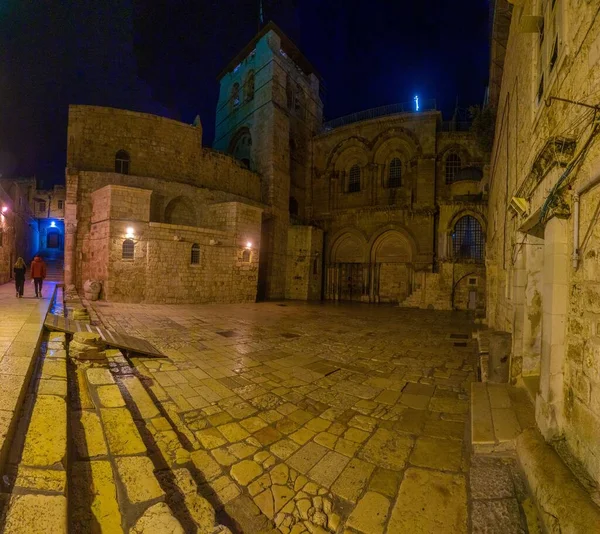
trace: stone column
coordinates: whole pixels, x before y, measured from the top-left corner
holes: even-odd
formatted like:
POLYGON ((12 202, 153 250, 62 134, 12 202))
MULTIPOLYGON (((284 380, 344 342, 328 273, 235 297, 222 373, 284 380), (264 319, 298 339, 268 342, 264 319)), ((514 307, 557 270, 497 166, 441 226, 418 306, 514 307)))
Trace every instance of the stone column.
POLYGON ((512 346, 512 351, 510 363, 510 379, 515 379, 522 374, 523 339, 525 316, 525 293, 527 282, 526 259, 526 248, 527 235, 517 231, 516 236, 515 262, 512 269, 513 283, 513 293, 511 296, 514 305, 512 346))
POLYGON ((567 220, 553 216, 546 224, 544 234, 543 306, 542 347, 540 390, 536 398, 536 421, 543 435, 548 439, 560 434, 563 428, 563 365, 565 353, 565 329, 568 300, 568 275, 569 257, 567 249, 567 220))

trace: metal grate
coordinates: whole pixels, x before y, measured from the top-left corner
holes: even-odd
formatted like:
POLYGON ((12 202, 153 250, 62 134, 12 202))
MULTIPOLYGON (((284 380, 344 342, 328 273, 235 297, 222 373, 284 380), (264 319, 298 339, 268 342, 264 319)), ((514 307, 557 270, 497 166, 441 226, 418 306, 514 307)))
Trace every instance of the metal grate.
POLYGON ((459 157, 456 153, 452 153, 447 156, 445 166, 445 172, 446 184, 452 184, 457 174, 460 169, 462 164, 460 156, 459 157))
POLYGON ((389 176, 388 185, 390 188, 401 187, 402 164, 401 160, 398 158, 394 158, 390 163, 389 172, 389 176))
POLYGON ((126 239, 123 243, 122 248, 122 259, 129 260, 135 259, 134 258, 134 254, 135 246, 134 241, 130 239, 126 239))
POLYGON ((352 193, 353 192, 360 192, 360 168, 357 164, 351 167, 349 174, 349 181, 348 192, 352 193))
POLYGON ((453 253, 454 259, 461 260, 470 260, 483 261, 484 257, 484 249, 485 245, 484 238, 481 226, 479 222, 475 217, 467 215, 463 217, 456 223, 452 237, 453 239, 453 253))
POLYGON ((192 246, 191 251, 191 264, 199 264, 200 262, 200 248, 198 244, 194 243, 192 246))

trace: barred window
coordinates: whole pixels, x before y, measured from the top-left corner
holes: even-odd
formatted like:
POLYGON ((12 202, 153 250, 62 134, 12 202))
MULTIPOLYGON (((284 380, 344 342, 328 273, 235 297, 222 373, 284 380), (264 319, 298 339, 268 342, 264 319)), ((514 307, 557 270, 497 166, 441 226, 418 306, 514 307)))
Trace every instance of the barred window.
POLYGON ((129 154, 124 150, 120 150, 116 153, 115 160, 115 172, 123 174, 129 174, 130 158, 129 154))
POLYGON ((402 168, 402 161, 398 158, 393 158, 390 163, 389 170, 388 187, 393 188, 401 186, 402 168))
POLYGON ((248 263, 249 261, 250 263, 250 250, 246 249, 243 251, 242 258, 242 262, 248 263))
POLYGON ((200 262, 200 248, 198 244, 194 243, 191 248, 191 264, 199 264, 200 262))
POLYGON ((452 236, 454 260, 470 260, 483 261, 484 257, 484 238, 482 229, 478 220, 472 216, 463 216, 456 224, 452 236))
POLYGON ((462 165, 461 159, 456 153, 452 153, 447 156, 445 166, 445 172, 446 184, 452 184, 456 176, 462 165))
POLYGON ((122 259, 126 260, 130 260, 134 259, 134 247, 135 249, 134 241, 130 239, 126 239, 123 243, 122 248, 122 259))
POLYGON ((360 167, 357 165, 355 165, 350 168, 349 175, 348 188, 348 192, 352 193, 360 191, 360 167))

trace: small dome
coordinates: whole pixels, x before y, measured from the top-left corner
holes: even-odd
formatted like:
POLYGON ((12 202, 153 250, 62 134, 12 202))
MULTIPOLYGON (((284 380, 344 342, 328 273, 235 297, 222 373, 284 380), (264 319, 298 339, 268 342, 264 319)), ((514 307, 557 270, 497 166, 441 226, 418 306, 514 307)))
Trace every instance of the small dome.
POLYGON ((464 181, 474 181, 479 182, 483 177, 483 172, 479 169, 475 167, 464 167, 457 171, 453 181, 455 182, 464 181))

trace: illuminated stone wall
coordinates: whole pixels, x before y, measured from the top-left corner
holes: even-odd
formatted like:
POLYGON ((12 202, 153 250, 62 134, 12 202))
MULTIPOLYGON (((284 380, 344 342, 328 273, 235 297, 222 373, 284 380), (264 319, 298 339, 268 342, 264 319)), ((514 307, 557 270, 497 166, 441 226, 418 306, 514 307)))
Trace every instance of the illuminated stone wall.
POLYGON ((518 380, 523 376, 538 376, 540 384, 536 392, 536 421, 546 437, 566 437, 568 446, 596 480, 600 482, 600 353, 597 349, 600 344, 600 287, 597 268, 600 249, 597 214, 600 186, 593 186, 581 195, 580 246, 574 242, 574 195, 582 185, 600 175, 600 151, 595 134, 583 158, 548 205, 549 193, 564 173, 566 164, 585 146, 593 128, 593 111, 585 107, 558 101, 546 101, 551 95, 596 105, 600 82, 600 23, 595 15, 600 5, 598 0, 585 3, 563 0, 553 4, 558 11, 557 26, 547 24, 543 45, 548 47, 543 71, 538 72, 539 34, 531 16, 537 14, 529 2, 513 10, 497 114, 496 132, 490 174, 489 221, 487 257, 488 323, 494 329, 512 332, 513 341, 511 369, 513 379, 518 380), (524 199, 528 207, 512 211, 508 206, 513 197, 524 199), (579 247, 579 261, 573 266, 572 256, 579 247))

